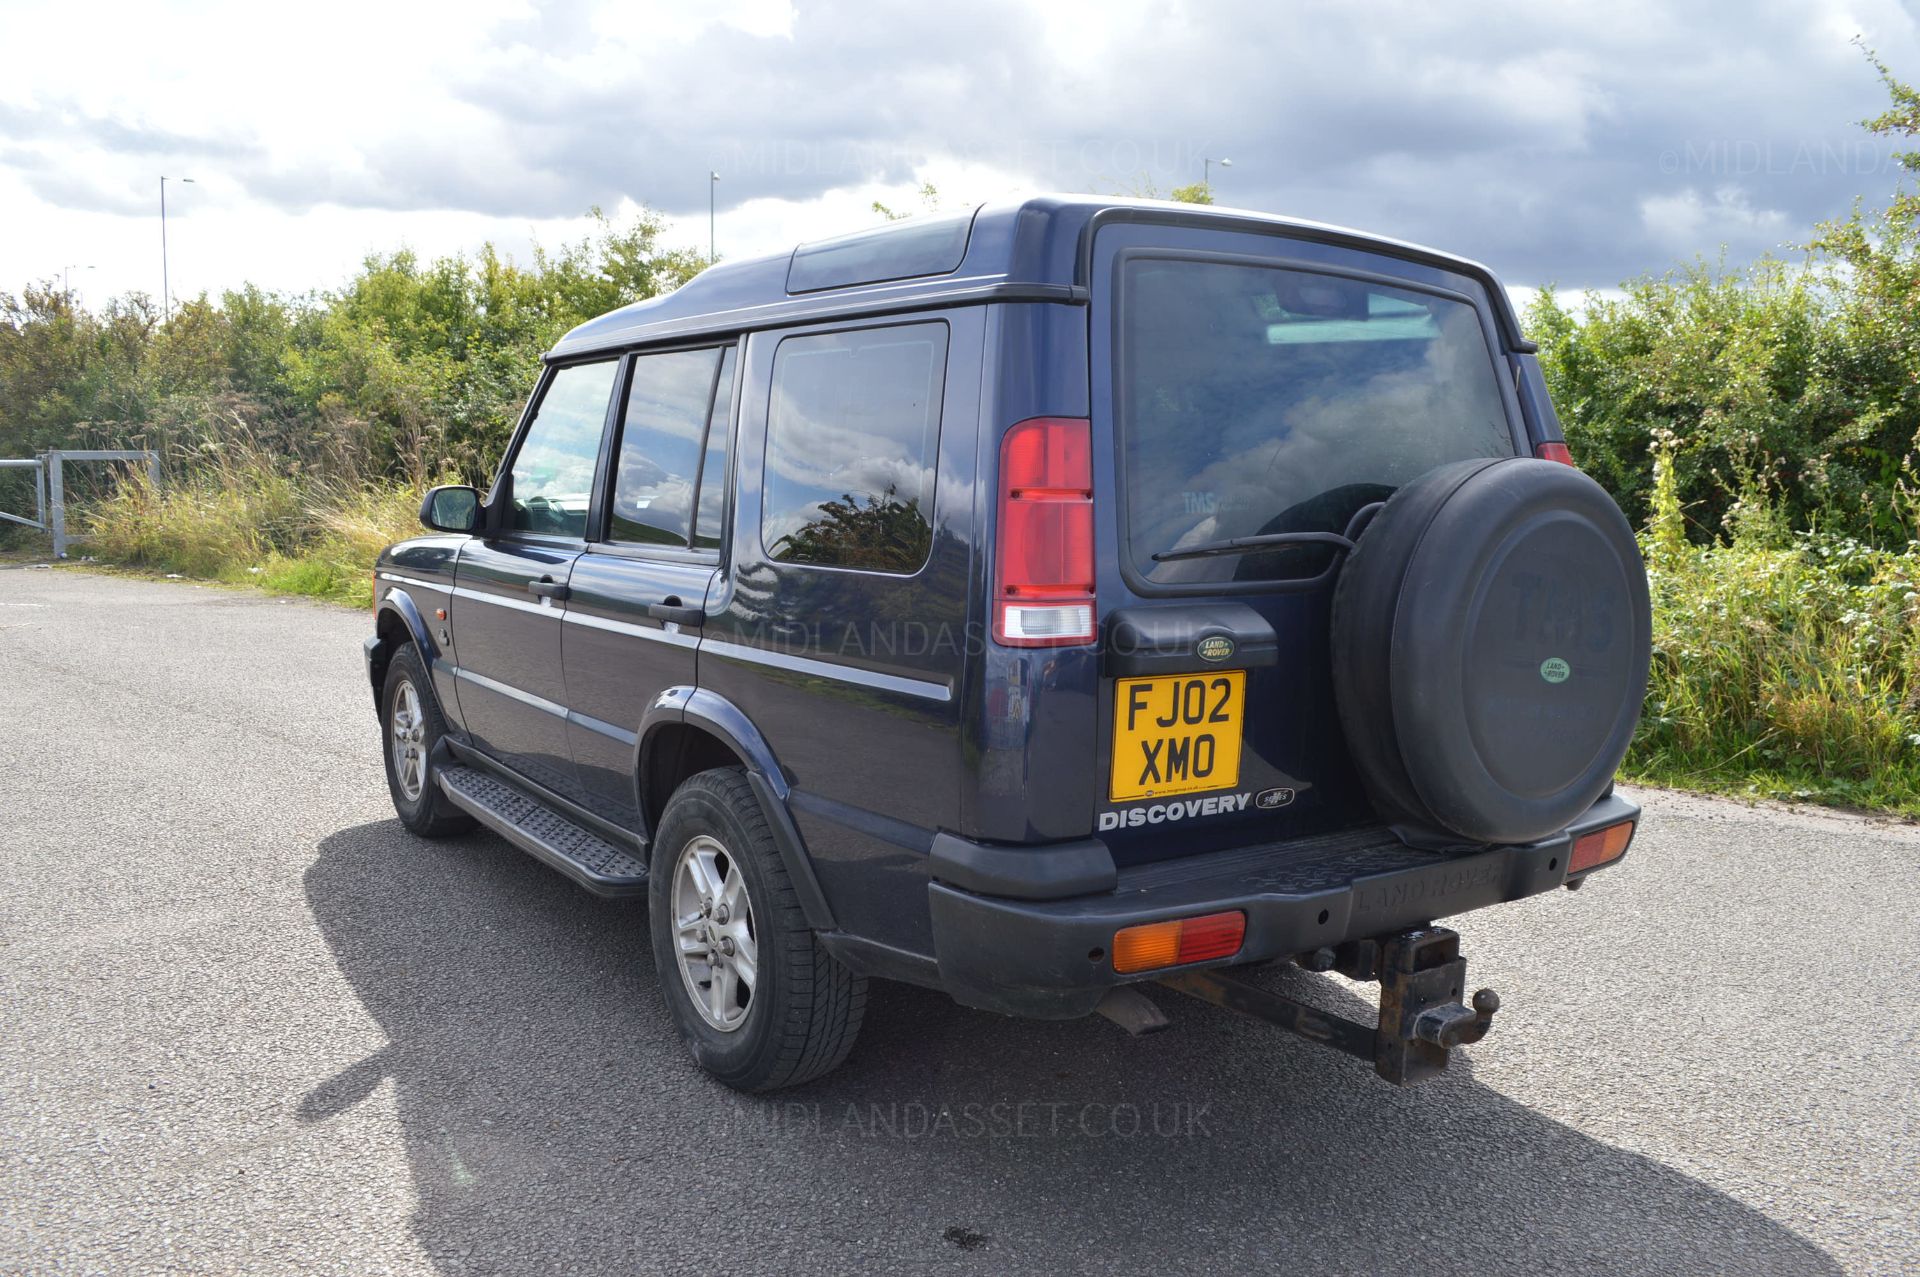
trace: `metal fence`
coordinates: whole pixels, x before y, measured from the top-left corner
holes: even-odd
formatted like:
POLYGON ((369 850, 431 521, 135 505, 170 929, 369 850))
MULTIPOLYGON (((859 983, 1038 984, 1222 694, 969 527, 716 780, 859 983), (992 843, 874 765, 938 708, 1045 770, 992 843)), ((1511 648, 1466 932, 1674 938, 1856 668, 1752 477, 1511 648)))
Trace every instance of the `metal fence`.
POLYGON ((145 462, 151 482, 158 488, 161 481, 160 459, 157 450, 65 450, 51 449, 34 458, 0 459, 0 469, 33 470, 34 514, 31 520, 23 515, 0 511, 0 519, 51 533, 54 559, 67 557, 66 507, 64 466, 71 462, 145 462))

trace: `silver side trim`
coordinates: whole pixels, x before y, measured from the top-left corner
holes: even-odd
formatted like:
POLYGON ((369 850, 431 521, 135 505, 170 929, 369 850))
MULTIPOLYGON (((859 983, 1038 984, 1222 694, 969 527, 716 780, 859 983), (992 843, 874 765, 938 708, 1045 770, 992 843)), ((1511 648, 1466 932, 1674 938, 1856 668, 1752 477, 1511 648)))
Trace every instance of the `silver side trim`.
MULTIPOLYGON (((943 703, 953 700, 953 689, 946 683, 898 676, 798 655, 708 638, 680 630, 642 626, 576 611, 537 604, 461 586, 450 586, 382 572, 382 580, 446 591, 456 596, 637 638, 685 648, 697 647, 704 653, 943 703)), ((564 717, 568 711, 554 703, 462 669, 457 676, 564 717)))
POLYGON ((807 657, 707 638, 700 648, 702 656, 710 654, 946 703, 953 698, 952 690, 947 684, 886 674, 807 657))
POLYGON ((586 729, 630 747, 636 744, 638 740, 637 734, 616 725, 572 710, 567 716, 569 724, 586 729))
POLYGON ((378 574, 379 579, 411 586, 449 592, 453 592, 454 587, 447 583, 430 581, 383 571, 378 574))
POLYGON ((469 682, 518 702, 563 719, 569 718, 569 711, 563 706, 531 693, 461 667, 455 671, 456 680, 469 682))
POLYGON ((690 634, 675 628, 667 629, 633 624, 569 609, 563 618, 567 622, 651 641, 687 648, 697 647, 700 641, 697 634, 690 634))
POLYGON ((450 591, 454 596, 548 617, 557 620, 564 616, 564 609, 553 607, 550 602, 536 603, 530 600, 524 601, 493 593, 485 592, 462 586, 456 586, 450 591))

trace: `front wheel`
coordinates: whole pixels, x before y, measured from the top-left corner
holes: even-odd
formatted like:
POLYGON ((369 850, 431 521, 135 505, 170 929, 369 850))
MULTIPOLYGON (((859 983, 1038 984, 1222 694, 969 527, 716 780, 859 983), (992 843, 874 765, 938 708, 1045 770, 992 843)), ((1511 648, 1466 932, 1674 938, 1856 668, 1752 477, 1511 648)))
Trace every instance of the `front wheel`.
POLYGON ((728 767, 701 773, 681 785, 668 804, 653 844, 649 896, 652 943, 661 988, 680 1033, 700 1066, 729 1088, 756 1093, 796 1085, 825 1074, 845 1061, 865 1013, 866 982, 829 955, 809 928, 759 802, 742 771, 728 767))
POLYGON ((429 761, 433 747, 447 731, 415 649, 409 643, 393 655, 388 668, 381 700, 384 755, 390 792, 398 817, 412 832, 430 838, 447 836, 473 829, 475 821, 453 806, 433 779, 429 761))

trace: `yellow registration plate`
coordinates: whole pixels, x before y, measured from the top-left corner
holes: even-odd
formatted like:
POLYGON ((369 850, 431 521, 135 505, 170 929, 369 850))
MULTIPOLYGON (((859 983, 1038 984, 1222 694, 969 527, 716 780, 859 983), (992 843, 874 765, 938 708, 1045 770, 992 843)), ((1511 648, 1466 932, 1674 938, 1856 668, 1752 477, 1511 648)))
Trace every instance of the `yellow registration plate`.
POLYGON ((1239 781, 1243 718, 1245 671, 1235 670, 1196 674, 1117 680, 1109 799, 1117 802, 1235 787, 1239 781))

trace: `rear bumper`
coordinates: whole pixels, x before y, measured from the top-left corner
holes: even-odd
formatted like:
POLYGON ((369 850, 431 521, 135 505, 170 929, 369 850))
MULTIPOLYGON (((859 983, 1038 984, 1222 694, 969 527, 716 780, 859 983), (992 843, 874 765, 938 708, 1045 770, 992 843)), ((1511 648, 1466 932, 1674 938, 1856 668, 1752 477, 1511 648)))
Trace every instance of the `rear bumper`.
MULTIPOLYGON (((1638 806, 1609 794, 1563 834, 1537 843, 1456 854, 1416 850, 1380 830, 1328 836, 1159 863, 1117 873, 1111 891, 1053 899, 1025 899, 982 893, 979 878, 962 868, 945 881, 938 856, 929 893, 940 983, 962 1004, 1033 1018, 1068 1018, 1087 1014, 1115 984, 1158 978, 1164 971, 1116 974, 1107 951, 1118 928, 1176 917, 1235 909, 1248 917, 1243 948, 1231 958, 1194 967, 1233 965, 1294 955, 1431 922, 1438 919, 1564 886, 1572 843, 1581 834, 1640 817, 1638 806)), ((1085 878, 1086 844, 1060 849, 1071 865, 1056 876, 1037 869, 1031 876, 1036 882, 1085 878)), ((1033 847, 1022 854, 1045 858, 1050 849, 1033 847)))

